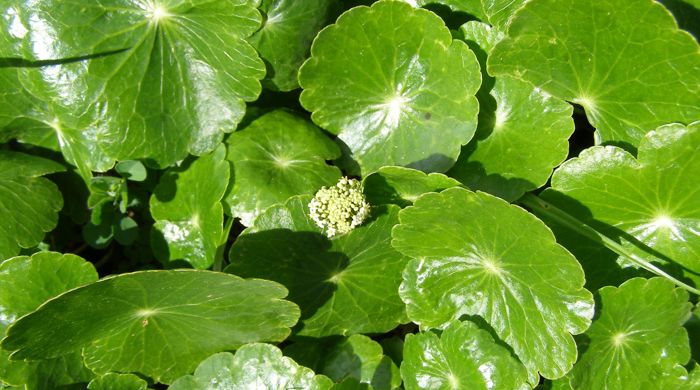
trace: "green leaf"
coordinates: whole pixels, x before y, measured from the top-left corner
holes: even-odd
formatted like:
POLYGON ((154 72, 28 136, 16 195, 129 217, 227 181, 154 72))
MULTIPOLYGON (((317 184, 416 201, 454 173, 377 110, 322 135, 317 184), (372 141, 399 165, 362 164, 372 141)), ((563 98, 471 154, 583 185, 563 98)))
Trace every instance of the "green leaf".
POLYGON ((221 144, 216 150, 180 167, 169 169, 162 177, 151 198, 150 210, 155 222, 151 236, 152 247, 157 258, 166 265, 177 260, 183 260, 195 268, 206 269, 213 264, 218 247, 221 243, 223 228, 223 207, 221 202, 229 180, 229 166, 225 159, 225 148, 221 144))
POLYGON ((426 328, 443 327, 464 314, 482 316, 501 339, 510 345, 529 371, 531 384, 535 379, 536 372, 549 379, 562 377, 572 366, 577 354, 572 334, 581 333, 587 328, 593 315, 593 298, 583 287, 584 277, 581 267, 573 256, 556 243, 551 232, 542 222, 523 210, 485 193, 474 193, 458 187, 439 192, 426 194, 400 213, 400 223, 393 231, 393 246, 400 252, 413 258, 405 268, 400 293, 407 306, 408 315, 411 320, 426 328))
POLYGON ((318 32, 335 12, 335 2, 330 0, 311 0, 299 1, 277 0, 263 0, 259 8, 265 16, 262 27, 248 39, 268 65, 268 74, 263 83, 264 87, 284 91, 288 91, 298 88, 297 73, 303 62, 307 58, 312 41, 318 32))
POLYGON ((529 0, 481 0, 484 12, 487 17, 484 21, 487 21, 499 31, 506 32, 513 17, 516 11, 520 9, 529 0))
MULTIPOLYGON (((17 256, 0 264, 0 335, 5 335, 5 328, 18 318, 35 310, 44 302, 67 290, 96 281, 99 277, 92 264, 75 255, 50 252, 40 252, 30 256, 17 256)), ((56 388, 60 386, 89 381, 94 375, 85 368, 79 353, 70 353, 50 359, 38 361, 9 361, 9 352, 0 349, 0 381, 17 386, 26 385, 28 389, 43 389, 56 388)))
POLYGON ((147 172, 145 167, 140 161, 136 160, 128 160, 122 161, 116 164, 115 169, 121 176, 129 180, 134 181, 140 182, 145 180, 147 176, 147 172))
POLYGON ((605 287, 599 290, 601 305, 600 314, 585 334, 587 346, 569 376, 571 386, 576 389, 650 389, 675 388, 686 379, 687 374, 682 366, 690 357, 687 332, 681 325, 689 318, 692 305, 688 301, 688 293, 662 278, 645 279, 634 278, 617 287, 605 287), (671 378, 675 379, 676 386, 663 386, 670 383, 671 378))
POLYGON ((48 302, 36 311, 20 319, 7 330, 7 336, 2 342, 2 347, 13 352, 12 360, 34 360, 54 357, 82 349, 86 365, 98 374, 114 371, 139 373, 150 377, 158 382, 167 383, 193 370, 201 360, 215 352, 237 348, 246 343, 260 341, 282 341, 289 333, 289 327, 295 324, 299 315, 296 305, 281 299, 288 293, 282 285, 264 280, 244 280, 235 276, 215 272, 191 270, 146 271, 117 275, 65 293, 48 302))
POLYGON ((98 378, 93 379, 87 386, 87 390, 147 390, 147 382, 135 375, 131 374, 108 373, 98 378))
POLYGON ((271 207, 259 216, 252 227, 244 231, 234 243, 229 256, 231 263, 224 271, 243 276, 269 279, 284 284, 290 291, 289 299, 300 306, 302 313, 299 334, 309 336, 345 335, 359 333, 387 332, 405 320, 405 308, 398 295, 398 288, 401 281, 401 271, 406 263, 406 258, 394 250, 390 244, 391 229, 398 221, 398 208, 394 206, 375 207, 368 221, 346 234, 336 236, 331 240, 326 237, 310 218, 308 207, 311 196, 297 196, 289 199, 285 204, 271 207))
POLYGON ((13 28, 26 30, 20 39, 0 43, 0 55, 35 60, 78 58, 91 58, 76 65, 68 64, 42 68, 42 79, 50 89, 60 90, 61 102, 71 109, 67 115, 57 112, 59 120, 78 119, 78 128, 95 128, 95 140, 108 156, 119 160, 142 159, 163 167, 185 158, 189 152, 198 155, 213 150, 223 138, 223 132, 232 131, 243 116, 246 102, 256 99, 261 89, 259 80, 265 75, 264 64, 246 39, 260 27, 261 19, 256 0, 241 0, 214 2, 207 0, 148 2, 137 0, 108 0, 96 2, 66 2, 49 0, 29 5, 20 0, 12 0, 4 12, 14 14, 14 21, 3 25, 6 34, 13 36, 13 28), (66 66, 71 67, 72 72, 64 72, 68 78, 50 77, 66 66))
POLYGON ((384 354, 380 344, 364 335, 357 334, 344 338, 333 338, 327 341, 315 339, 303 339, 291 345, 284 349, 285 355, 289 356, 299 363, 309 367, 320 373, 325 375, 337 382, 341 382, 346 378, 355 378, 361 383, 370 384, 374 390, 389 390, 397 388, 401 385, 401 379, 398 367, 384 354))
POLYGON ((231 134, 227 141, 228 149, 228 159, 233 165, 233 183, 226 195, 225 201, 233 216, 239 217, 244 225, 250 226, 255 218, 265 209, 274 204, 283 202, 293 195, 313 194, 321 187, 335 184, 341 175, 337 168, 326 164, 326 160, 330 160, 340 156, 339 148, 313 124, 288 111, 278 110, 266 114, 257 119, 244 129, 231 134))
POLYGON ((442 174, 436 173, 427 174, 421 171, 402 167, 389 166, 383 167, 366 177, 363 182, 364 190, 367 200, 371 204, 395 204, 403 207, 411 205, 421 194, 428 192, 438 192, 450 187, 460 186, 459 182, 442 174))
POLYGON ((43 145, 58 145, 67 161, 77 167, 82 178, 88 183, 92 175, 91 171, 105 171, 111 168, 113 161, 104 155, 96 143, 94 129, 77 130, 75 119, 69 115, 60 91, 50 87, 46 79, 70 78, 73 69, 81 65, 75 64, 63 66, 57 75, 55 67, 41 69, 33 68, 0 68, 0 140, 17 138, 20 142, 43 145))
POLYGON ((401 374, 404 380, 404 386, 407 390, 422 389, 527 389, 527 372, 521 363, 504 347, 496 343, 489 333, 470 322, 455 321, 438 337, 435 333, 427 332, 406 335, 404 358, 401 368, 401 374))
MULTIPOLYGON (((696 274, 700 274, 700 200, 697 179, 700 175, 700 156, 697 152, 700 141, 700 122, 696 122, 687 127, 676 124, 664 126, 647 134, 641 141, 637 159, 620 148, 610 146, 589 148, 581 153, 579 157, 568 161, 557 170, 552 179, 552 189, 544 192, 541 197, 577 218, 611 237, 620 239, 624 247, 639 256, 650 261, 673 261, 696 274)), ((593 262, 597 260, 590 255, 578 250, 585 259, 593 262)), ((577 245, 575 240, 568 240, 577 245)))
POLYGON ((486 55, 498 41, 503 38, 503 34, 480 22, 469 22, 460 28, 464 38, 480 59, 484 81, 477 95, 480 105, 479 122, 476 134, 470 143, 464 147, 455 165, 448 173, 472 189, 485 191, 512 202, 527 192, 543 186, 549 178, 553 169, 564 161, 568 152, 568 140, 574 129, 571 105, 561 100, 554 98, 524 82, 505 76, 494 78, 486 74, 486 55))
POLYGON ((219 353, 211 356, 202 362, 197 368, 194 374, 180 378, 170 386, 169 390, 206 390, 214 388, 231 389, 302 389, 317 390, 328 389, 332 387, 332 383, 328 378, 315 374, 312 370, 299 365, 290 358, 282 356, 282 352, 276 347, 271 345, 255 343, 246 345, 238 349, 235 355, 227 352, 219 353))
POLYGON ((582 105, 590 122, 598 131, 603 141, 617 141, 636 147, 646 132, 661 125, 677 121, 687 124, 700 118, 700 54, 697 42, 688 34, 678 29, 673 17, 662 5, 650 0, 622 0, 600 1, 574 0, 532 0, 522 7, 510 25, 507 37, 495 46, 489 58, 489 72, 497 76, 508 75, 531 83, 553 96, 582 105))
POLYGON ((19 253, 20 248, 27 248, 37 245, 43 238, 45 233, 54 229, 58 221, 58 211, 63 207, 63 200, 60 192, 54 183, 40 176, 47 174, 64 170, 63 166, 50 160, 16 152, 0 150, 0 218, 3 222, 0 226, 0 262, 19 253))
POLYGON ((434 13, 394 1, 380 1, 370 7, 356 7, 342 15, 337 22, 319 33, 312 46, 311 57, 300 69, 299 82, 303 89, 300 99, 302 105, 312 113, 312 119, 321 127, 337 135, 359 166, 359 171, 365 175, 385 165, 407 166, 425 171, 445 171, 453 164, 459 153, 459 147, 470 140, 476 128, 478 105, 474 96, 480 84, 478 65, 474 55, 463 42, 453 41, 449 31, 434 13))

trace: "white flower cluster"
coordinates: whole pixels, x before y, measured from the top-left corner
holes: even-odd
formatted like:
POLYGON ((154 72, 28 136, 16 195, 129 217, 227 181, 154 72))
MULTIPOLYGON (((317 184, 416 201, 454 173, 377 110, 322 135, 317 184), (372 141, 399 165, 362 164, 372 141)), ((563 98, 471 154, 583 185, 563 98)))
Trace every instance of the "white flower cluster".
POLYGON ((328 237, 332 237, 338 234, 343 234, 348 232, 363 222, 369 214, 370 208, 364 197, 362 185, 358 180, 342 177, 334 187, 322 187, 315 195, 309 204, 310 216, 317 226, 324 230, 328 237))

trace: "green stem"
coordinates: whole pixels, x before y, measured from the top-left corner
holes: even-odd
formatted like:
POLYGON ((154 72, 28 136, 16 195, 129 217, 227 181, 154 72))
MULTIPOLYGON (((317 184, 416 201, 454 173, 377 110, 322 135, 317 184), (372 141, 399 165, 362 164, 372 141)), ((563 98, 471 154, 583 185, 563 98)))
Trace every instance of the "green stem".
POLYGON ((540 198, 532 194, 525 194, 519 201, 519 202, 540 214, 544 215, 563 226, 568 228, 591 240, 598 242, 602 242, 604 246, 621 256, 625 257, 640 267, 652 273, 665 278, 682 288, 697 295, 700 295, 700 290, 693 287, 677 279, 656 266, 633 253, 616 241, 601 233, 562 210, 540 198))

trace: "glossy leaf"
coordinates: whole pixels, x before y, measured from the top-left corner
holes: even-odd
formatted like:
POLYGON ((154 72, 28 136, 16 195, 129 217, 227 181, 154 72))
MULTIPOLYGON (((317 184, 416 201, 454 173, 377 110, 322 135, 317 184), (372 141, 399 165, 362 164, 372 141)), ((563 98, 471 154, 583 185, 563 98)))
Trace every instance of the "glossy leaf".
POLYGON ((284 284, 290 291, 289 299, 299 305, 302 311, 299 334, 307 336, 347 335, 357 333, 386 332, 405 320, 405 310, 397 292, 401 279, 401 271, 406 263, 406 258, 394 250, 390 244, 392 227, 398 222, 396 206, 375 207, 368 221, 346 234, 329 239, 315 225, 309 216, 308 204, 312 196, 298 196, 289 199, 285 204, 271 207, 258 218, 253 226, 242 233, 233 245, 229 256, 231 263, 224 271, 247 277, 265 278, 284 284))
POLYGON ((504 35, 485 24, 477 22, 469 22, 459 29, 464 35, 464 39, 477 54, 481 62, 484 81, 477 95, 480 105, 479 122, 476 135, 468 145, 464 146, 455 165, 447 174, 457 179, 473 190, 482 190, 512 202, 527 192, 543 186, 549 178, 554 168, 563 162, 567 155, 569 146, 567 142, 573 131, 572 108, 568 103, 550 96, 524 82, 505 76, 494 78, 486 74, 486 55, 504 35))
MULTIPOLYGON (((39 69, 35 68, 0 68, 0 140, 15 138, 23 143, 36 144, 42 146, 55 145, 61 150, 66 161, 76 166, 86 182, 92 177, 91 171, 106 171, 113 165, 113 161, 104 155, 97 145, 93 129, 77 130, 75 118, 68 114, 65 102, 61 100, 59 91, 50 88, 39 69)), ((81 64, 72 64, 61 68, 67 73, 81 64)), ((55 78, 62 78, 62 73, 50 75, 55 78)))
POLYGON ((312 41, 318 32, 326 23, 335 10, 336 6, 332 0, 307 0, 303 1, 285 0, 262 0, 259 10, 264 14, 264 20, 261 28, 252 36, 248 40, 256 49, 268 66, 268 73, 263 83, 265 87, 282 91, 289 91, 299 87, 297 79, 298 71, 304 61, 308 56, 312 41))
POLYGON ((425 171, 446 171, 454 162, 459 152, 459 147, 470 140, 475 131, 478 107, 475 95, 480 83, 477 61, 472 53, 463 42, 453 41, 449 31, 434 13, 394 1, 376 2, 372 7, 357 7, 343 14, 336 22, 319 33, 312 46, 311 57, 300 69, 299 81, 303 89, 300 99, 303 106, 312 113, 312 119, 321 127, 337 135, 348 150, 349 155, 359 166, 358 171, 365 175, 385 165, 407 166, 425 171))
POLYGON ((500 31, 506 32, 511 21, 516 11, 517 11, 529 0, 481 0, 481 1, 486 18, 484 21, 486 21, 500 31))
POLYGON ((4 12, 13 16, 2 25, 4 32, 13 38, 0 42, 0 56, 40 60, 75 58, 92 58, 78 66, 64 65, 41 68, 41 79, 49 89, 60 91, 59 103, 70 109, 68 113, 57 112, 59 120, 70 121, 77 118, 78 128, 95 128, 97 142, 109 156, 119 160, 144 158, 159 166, 166 166, 184 158, 188 153, 202 154, 214 149, 222 139, 224 131, 232 131, 243 116, 246 101, 254 100, 261 91, 260 80, 264 75, 264 65, 246 39, 260 27, 261 19, 254 0, 215 2, 206 0, 155 2, 135 0, 106 0, 91 2, 44 1, 31 3, 19 0, 11 0, 4 12))
POLYGON ((376 390, 389 390, 397 388, 401 385, 401 379, 398 368, 388 356, 384 355, 381 345, 365 335, 357 334, 344 338, 332 338, 328 340, 310 339, 303 339, 290 345, 284 349, 284 354, 298 362, 313 369, 318 373, 326 375, 335 381, 340 382, 347 378, 355 378, 360 383, 366 383, 376 390))
POLYGON ((290 112, 279 110, 261 116, 244 129, 231 134, 227 141, 228 149, 228 159, 233 165, 233 183, 225 197, 225 201, 232 215, 241 218, 243 225, 250 226, 255 218, 265 209, 273 204, 280 203, 295 195, 314 193, 323 186, 335 185, 341 174, 338 168, 326 164, 326 160, 331 160, 340 156, 340 152, 337 146, 313 124, 290 112))
POLYGON ((489 72, 497 76, 508 75, 531 83, 553 96, 582 105, 590 122, 598 131, 602 141, 618 141, 635 148, 646 132, 661 125, 673 122, 689 123, 700 118, 700 53, 697 42, 688 34, 678 29, 670 13, 661 5, 651 0, 615 0, 611 1, 565 0, 532 0, 521 8, 508 28, 508 37, 495 46, 489 58, 489 72))
POLYGON ((173 271, 147 271, 118 275, 65 293, 43 305, 40 309, 24 317, 9 327, 1 347, 13 351, 12 358, 34 360, 54 357, 82 349, 86 365, 97 373, 118 372, 136 372, 150 377, 159 382, 168 383, 182 375, 192 371, 202 359, 218 351, 237 348, 246 343, 258 341, 282 341, 289 333, 289 327, 296 323, 299 313, 297 306, 282 299, 287 293, 285 288, 276 283, 263 280, 244 280, 232 275, 205 271, 177 270, 173 271))
POLYGON ((661 278, 646 279, 636 278, 626 282, 619 287, 605 287, 599 290, 601 303, 601 312, 586 333, 587 347, 569 375, 571 387, 578 389, 648 389, 677 388, 688 378, 683 366, 690 357, 687 332, 681 325, 689 318, 691 306, 686 292, 661 278))
POLYGON ((406 335, 404 358, 401 368, 401 373, 404 380, 404 386, 407 390, 422 389, 527 389, 527 372, 521 363, 504 347, 496 343, 488 332, 481 329, 473 323, 455 321, 438 337, 435 333, 427 332, 406 335))
MULTIPOLYGON (((30 257, 24 256, 15 257, 0 264, 0 334, 5 335, 5 328, 18 318, 33 311, 50 298, 70 289, 94 282, 99 278, 92 264, 75 255, 50 252, 39 252, 30 257)), ((69 353, 55 358, 38 361, 9 361, 9 352, 0 348, 0 381, 17 386, 26 385, 27 389, 45 389, 89 381, 94 374, 85 368, 79 353, 69 353)))
POLYGON ((93 379, 87 386, 87 390, 147 390, 147 382, 135 375, 131 374, 108 373, 98 378, 93 379))
POLYGON ((64 170, 63 166, 50 160, 21 153, 4 150, 0 150, 0 221, 0 262, 19 253, 20 248, 29 248, 41 242, 45 233, 54 229, 58 221, 58 212, 63 206, 62 196, 55 184, 42 176, 47 174, 64 170))
POLYGON ((458 181, 439 173, 433 173, 427 174, 421 171, 402 167, 388 166, 382 168, 366 177, 363 182, 364 188, 364 192, 370 204, 394 204, 404 207, 410 205, 422 194, 428 192, 438 192, 442 190, 461 185, 458 181))
POLYGON ((231 389, 267 389, 271 390, 284 389, 302 389, 317 390, 328 389, 332 387, 332 381, 325 377, 316 374, 311 370, 298 364, 288 357, 284 357, 279 349, 273 345, 255 343, 246 345, 238 349, 235 354, 224 352, 213 355, 202 362, 197 368, 194 374, 180 378, 170 386, 170 390, 206 390, 214 388, 231 389))
POLYGON ((413 258, 405 268, 400 294, 406 304, 409 318, 425 328, 441 328, 463 315, 477 315, 485 319, 499 337, 513 348, 515 353, 528 369, 531 383, 535 381, 537 370, 546 378, 557 378, 564 375, 572 366, 577 354, 572 334, 581 333, 587 328, 593 315, 593 299, 590 292, 582 288, 585 279, 581 267, 573 256, 555 242, 552 233, 542 222, 523 210, 485 193, 474 193, 458 187, 438 193, 426 194, 400 213, 400 224, 393 231, 393 246, 400 252, 413 258))
POLYGON ((178 260, 183 260, 195 268, 206 269, 212 265, 218 248, 221 243, 223 231, 223 207, 221 203, 229 180, 229 166, 225 159, 225 148, 221 144, 216 150, 195 160, 190 164, 168 170, 162 177, 151 198, 150 211, 155 220, 154 229, 151 235, 151 243, 156 257, 165 264, 178 260))
MULTIPOLYGON (((700 122, 696 122, 687 127, 680 125, 667 125, 647 134, 641 142, 637 159, 620 148, 609 146, 591 148, 581 153, 579 157, 566 162, 555 173, 552 179, 552 189, 543 193, 542 197, 576 217, 613 237, 619 238, 624 246, 637 255, 650 261, 674 261, 696 275, 700 274, 700 200, 697 179, 700 175, 700 155, 697 150, 700 143, 700 122)), ((578 251, 588 258, 593 255, 578 251)))

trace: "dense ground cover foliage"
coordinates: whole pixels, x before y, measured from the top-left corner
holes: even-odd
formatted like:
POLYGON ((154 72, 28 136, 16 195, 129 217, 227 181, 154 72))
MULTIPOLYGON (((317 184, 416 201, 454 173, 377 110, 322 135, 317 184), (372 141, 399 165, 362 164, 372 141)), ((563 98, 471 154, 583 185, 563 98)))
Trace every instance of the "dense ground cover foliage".
POLYGON ((700 389, 700 54, 700 3, 696 0, 408 0, 404 1, 260 0, 2 0, 0 10, 0 389, 333 389, 700 389))

